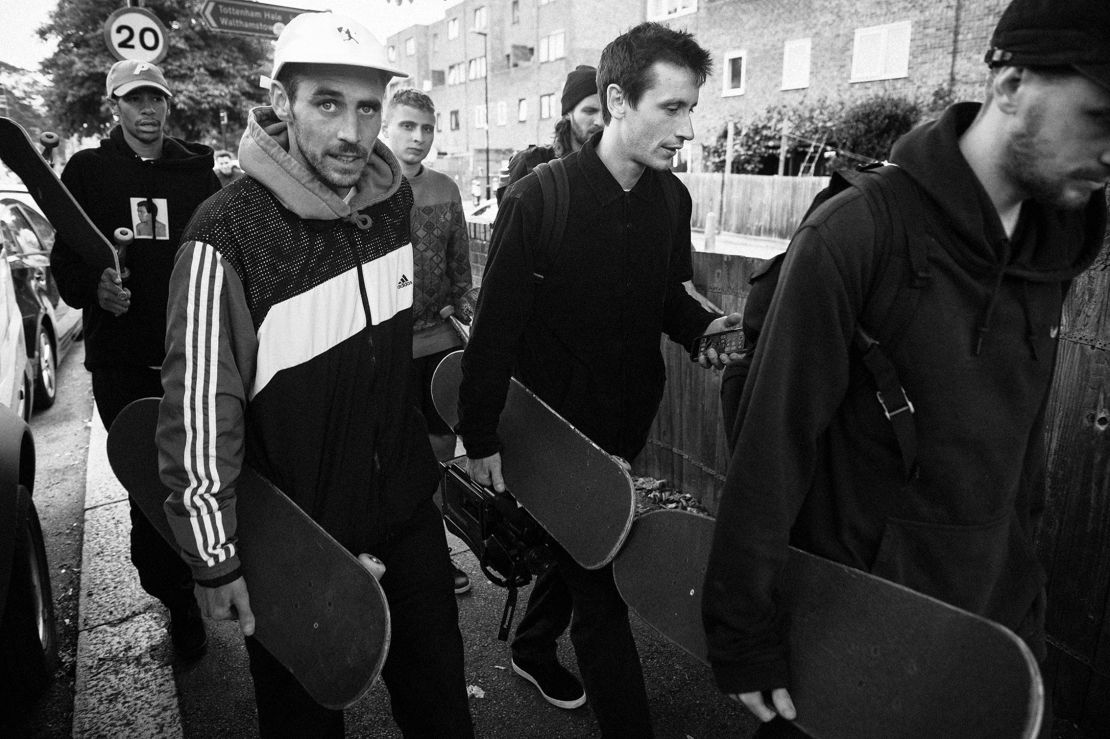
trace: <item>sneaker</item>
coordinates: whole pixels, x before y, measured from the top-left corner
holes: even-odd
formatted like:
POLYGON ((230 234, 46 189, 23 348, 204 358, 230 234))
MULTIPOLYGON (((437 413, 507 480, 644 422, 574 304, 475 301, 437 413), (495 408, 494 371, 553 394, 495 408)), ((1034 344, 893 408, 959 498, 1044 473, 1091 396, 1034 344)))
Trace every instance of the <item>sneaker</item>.
POLYGON ((207 642, 207 634, 198 606, 195 602, 188 608, 171 610, 169 628, 171 639, 178 659, 182 661, 191 661, 197 659, 206 652, 207 642))
POLYGON ((453 583, 454 593, 458 595, 466 592, 470 590, 471 586, 470 580, 467 574, 452 562, 451 566, 453 573, 453 583))
POLYGON ((557 661, 529 662, 513 657, 511 663, 514 672, 530 682, 538 689, 544 699, 554 706, 565 709, 575 709, 586 703, 586 695, 578 679, 557 661))

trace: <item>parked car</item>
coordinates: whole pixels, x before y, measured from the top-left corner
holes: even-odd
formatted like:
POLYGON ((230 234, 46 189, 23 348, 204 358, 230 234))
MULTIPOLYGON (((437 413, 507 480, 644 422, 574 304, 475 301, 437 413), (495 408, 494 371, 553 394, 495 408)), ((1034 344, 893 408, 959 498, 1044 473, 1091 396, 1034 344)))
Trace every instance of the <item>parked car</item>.
POLYGON ((23 710, 50 684, 57 662, 57 639, 53 598, 42 530, 32 497, 34 487, 35 455, 32 433, 26 423, 6 407, 0 405, 0 710, 6 715, 23 710))
POLYGON ((35 408, 47 408, 54 404, 57 393, 57 365, 81 336, 81 311, 66 304, 61 298, 50 267, 50 254, 55 238, 54 229, 38 209, 30 203, 26 190, 18 186, 0 187, 0 248, 13 278, 16 296, 23 318, 23 327, 27 356, 31 363, 34 392, 33 403, 35 408))
POLYGON ((467 223, 476 223, 491 224, 495 221, 498 210, 498 202, 494 199, 480 200, 477 204, 467 206, 464 210, 464 212, 467 223))
POLYGON ((5 405, 26 422, 30 419, 32 405, 33 377, 27 355, 22 316, 15 292, 11 270, 0 268, 0 404, 5 405))

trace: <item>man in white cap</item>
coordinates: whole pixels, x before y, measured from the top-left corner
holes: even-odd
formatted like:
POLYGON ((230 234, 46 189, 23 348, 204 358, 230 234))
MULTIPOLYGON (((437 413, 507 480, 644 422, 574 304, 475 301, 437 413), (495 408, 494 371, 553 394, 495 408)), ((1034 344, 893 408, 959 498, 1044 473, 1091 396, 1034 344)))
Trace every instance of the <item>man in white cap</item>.
MULTIPOLYGON (((192 212, 220 186, 212 170, 213 154, 209 147, 167 136, 164 131, 173 94, 161 70, 153 64, 131 60, 114 63, 106 78, 107 101, 118 124, 96 149, 81 150, 70 159, 61 179, 100 231, 109 237, 116 228, 129 227, 136 235, 125 256, 125 282, 114 268, 102 269, 82 261, 79 246, 58 238, 51 255, 52 268, 63 300, 82 310, 86 368, 92 373, 92 386, 98 412, 107 429, 121 409, 137 398, 161 395, 160 370, 164 354, 165 318, 169 277, 178 243, 192 212)), ((205 651, 206 635, 193 593, 189 569, 132 503, 131 556, 144 590, 161 601, 170 613, 170 636, 178 659, 193 659, 205 651)))
POLYGON ((276 41, 270 106, 253 109, 237 155, 246 175, 222 190, 199 210, 183 241, 171 281, 163 399, 158 430, 162 479, 171 490, 169 519, 194 575, 203 612, 214 619, 238 619, 245 637, 255 686, 260 732, 264 736, 343 736, 343 714, 317 705, 289 673, 253 638, 254 618, 236 550, 235 479, 245 462, 272 480, 351 552, 373 554, 386 566, 381 581, 391 608, 392 639, 382 678, 390 692, 394 717, 405 736, 472 736, 463 671, 463 650, 439 511, 432 499, 440 475, 410 387, 413 288, 410 237, 411 190, 390 150, 378 140, 386 82, 405 73, 391 67, 379 42, 360 24, 333 13, 311 13, 293 18, 276 41))

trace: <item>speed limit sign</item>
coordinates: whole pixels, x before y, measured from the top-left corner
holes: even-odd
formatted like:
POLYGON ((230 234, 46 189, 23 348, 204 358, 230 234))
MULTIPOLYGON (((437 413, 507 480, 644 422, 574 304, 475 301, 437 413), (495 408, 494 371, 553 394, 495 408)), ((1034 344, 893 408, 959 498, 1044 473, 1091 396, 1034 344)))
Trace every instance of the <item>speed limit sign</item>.
POLYGON ((104 36, 109 49, 118 60, 134 60, 152 63, 159 63, 167 54, 167 32, 165 27, 155 14, 146 8, 136 7, 120 8, 110 15, 104 25, 104 36))

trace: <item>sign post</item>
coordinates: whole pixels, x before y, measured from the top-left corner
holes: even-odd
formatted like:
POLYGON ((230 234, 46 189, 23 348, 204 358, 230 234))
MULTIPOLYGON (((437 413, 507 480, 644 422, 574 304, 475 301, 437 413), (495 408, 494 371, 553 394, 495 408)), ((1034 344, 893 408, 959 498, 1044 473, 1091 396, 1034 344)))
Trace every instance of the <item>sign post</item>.
POLYGON ((243 36, 252 36, 272 39, 277 37, 286 24, 296 16, 309 11, 304 8, 286 7, 242 0, 206 0, 201 11, 201 16, 208 27, 213 30, 243 36))
POLYGON ((168 50, 167 37, 167 30, 158 17, 150 10, 140 7, 126 7, 117 10, 108 17, 103 28, 105 40, 110 52, 119 60, 134 60, 156 64, 165 58, 168 50))

